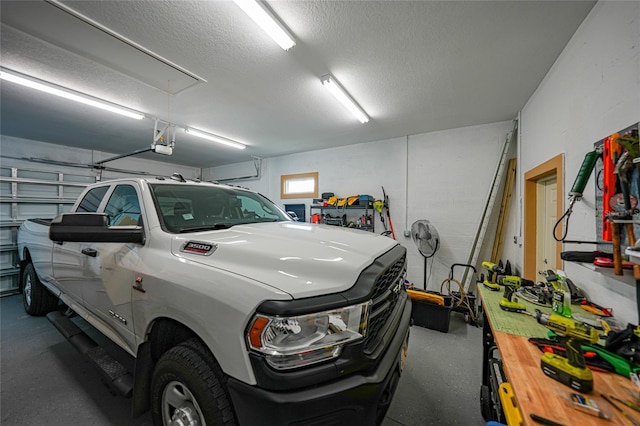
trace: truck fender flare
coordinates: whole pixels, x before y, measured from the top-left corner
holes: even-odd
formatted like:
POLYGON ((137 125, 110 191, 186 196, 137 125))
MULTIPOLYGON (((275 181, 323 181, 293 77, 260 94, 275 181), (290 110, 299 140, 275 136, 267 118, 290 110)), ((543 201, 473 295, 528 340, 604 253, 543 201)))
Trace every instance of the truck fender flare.
MULTIPOLYGON (((140 345, 139 345, 135 363, 134 380, 134 387, 132 397, 132 413, 134 417, 139 416, 150 409, 151 382, 155 365, 160 358, 166 351, 179 344, 194 337, 198 339, 203 343, 203 347, 208 348, 199 336, 192 330, 183 324, 175 320, 168 318, 156 318, 150 325, 146 334, 148 339, 140 345)), ((215 354, 211 354, 215 359, 215 354)))

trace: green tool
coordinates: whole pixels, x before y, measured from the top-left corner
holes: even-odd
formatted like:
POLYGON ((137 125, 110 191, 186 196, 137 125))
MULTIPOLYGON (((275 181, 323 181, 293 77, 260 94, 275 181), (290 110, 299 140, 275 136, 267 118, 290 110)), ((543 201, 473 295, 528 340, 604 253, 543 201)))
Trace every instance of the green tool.
POLYGON ((555 314, 546 314, 536 309, 535 317, 537 321, 558 335, 560 341, 564 344, 566 351, 566 357, 550 353, 543 354, 541 361, 541 368, 546 375, 580 392, 589 393, 593 388, 593 376, 591 370, 587 369, 581 342, 595 343, 600 339, 596 330, 574 320, 555 314))
POLYGON ((532 286, 535 284, 531 281, 514 275, 498 275, 496 282, 505 287, 505 290, 502 298, 499 303, 500 308, 506 311, 517 312, 525 311, 527 307, 523 304, 518 302, 516 298, 513 297, 518 288, 524 285, 527 286, 532 286))
POLYGON ((482 267, 488 271, 486 279, 482 280, 483 284, 488 288, 494 291, 500 291, 500 286, 497 282, 497 278, 498 274, 504 274, 504 268, 500 265, 487 261, 482 262, 482 267))
POLYGON ((608 351, 598 345, 582 343, 582 348, 585 350, 592 351, 596 353, 610 364, 614 369, 615 373, 623 376, 629 378, 631 373, 640 371, 640 366, 633 365, 623 357, 608 351))

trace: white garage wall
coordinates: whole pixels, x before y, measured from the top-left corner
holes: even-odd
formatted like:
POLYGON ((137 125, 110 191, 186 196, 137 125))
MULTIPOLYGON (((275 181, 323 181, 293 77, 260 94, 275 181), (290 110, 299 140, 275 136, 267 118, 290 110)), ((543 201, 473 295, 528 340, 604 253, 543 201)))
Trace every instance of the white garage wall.
MULTIPOLYGON (((403 230, 409 229, 414 220, 429 219, 437 228, 442 242, 441 248, 429 266, 431 277, 428 288, 439 290, 442 280, 447 277, 452 263, 466 263, 506 135, 512 130, 513 122, 497 123, 398 138, 266 159, 262 161, 263 166, 261 178, 237 183, 258 191, 280 204, 303 203, 310 205, 310 199, 280 200, 280 175, 318 171, 320 183, 319 192, 333 192, 340 196, 369 194, 381 200, 383 185, 389 197, 390 211, 397 239, 408 249, 408 278, 421 288, 423 281, 423 260, 410 237, 403 237, 403 230)), ((202 170, 203 180, 225 179, 254 173, 253 162, 202 170)), ((376 215, 376 232, 380 233, 384 228, 376 215)), ((456 268, 456 273, 465 271, 456 268)))
MULTIPOLYGON (((582 24, 521 113, 521 151, 519 181, 521 195, 523 173, 558 154, 565 153, 565 187, 563 191, 566 196, 576 176, 585 154, 593 149, 593 143, 640 120, 640 2, 600 1, 594 8, 582 24)), ((637 323, 638 319, 635 298, 635 284, 631 276, 620 280, 587 266, 564 261, 564 269, 577 285, 584 288, 595 302, 607 306, 615 306, 615 315, 622 320, 637 323)), ((583 201, 576 203, 570 222, 569 239, 594 241, 595 235, 595 178, 591 176, 583 201)), ((564 250, 594 250, 595 246, 566 244, 564 250)), ((521 248, 516 248, 518 262, 522 265, 523 253, 521 248)), ((567 208, 566 198, 561 198, 567 208)))
MULTIPOLYGON (((443 280, 449 275, 451 265, 455 263, 467 263, 472 246, 507 134, 513 129, 513 123, 509 121, 491 124, 410 136, 408 198, 409 225, 419 219, 427 219, 435 226, 440 236, 441 246, 433 261, 428 261, 429 288, 439 290, 443 280)), ((495 227, 489 227, 483 244, 490 250, 483 250, 478 258, 479 262, 489 259, 495 233, 495 227)), ((422 287, 424 263, 423 259, 417 251, 411 253, 410 264, 422 266, 415 283, 422 287)), ((460 280, 466 269, 456 266, 453 277, 460 280)), ((498 194, 493 217, 497 216, 501 199, 498 194)))

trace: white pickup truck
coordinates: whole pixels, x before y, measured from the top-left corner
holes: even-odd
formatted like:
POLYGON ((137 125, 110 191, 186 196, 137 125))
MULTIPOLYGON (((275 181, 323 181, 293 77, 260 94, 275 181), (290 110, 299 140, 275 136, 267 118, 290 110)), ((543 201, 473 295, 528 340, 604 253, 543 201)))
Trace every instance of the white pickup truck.
POLYGON ((155 425, 374 425, 382 422, 398 382, 406 356, 412 305, 405 291, 406 250, 390 238, 359 230, 296 222, 274 203, 257 193, 239 187, 187 181, 176 174, 171 178, 143 178, 119 179, 90 185, 81 195, 70 212, 51 220, 34 219, 23 222, 18 235, 24 306, 28 314, 46 316, 100 370, 116 390, 132 398, 134 417, 151 409, 155 425), (128 363, 96 343, 85 331, 87 322, 125 353, 128 363), (77 316, 87 321, 79 325, 77 316))

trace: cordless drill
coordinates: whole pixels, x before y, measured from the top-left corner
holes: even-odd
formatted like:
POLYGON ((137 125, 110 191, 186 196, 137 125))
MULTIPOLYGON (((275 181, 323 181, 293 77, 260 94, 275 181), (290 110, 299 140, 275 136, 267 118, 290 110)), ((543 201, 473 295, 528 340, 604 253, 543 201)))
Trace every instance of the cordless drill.
POLYGON ((581 341, 593 344, 597 342, 599 338, 597 331, 593 328, 560 315, 543 313, 537 309, 534 315, 538 322, 557 334, 560 342, 564 344, 566 351, 566 358, 552 353, 544 353, 541 360, 541 367, 544 373, 550 377, 580 392, 587 393, 593 390, 593 377, 591 371, 586 366, 584 355, 581 345, 581 341))
POLYGON ((530 280, 525 279, 518 276, 510 275, 498 275, 496 282, 500 285, 504 286, 505 290, 502 298, 499 303, 500 308, 506 311, 515 312, 520 312, 526 310, 526 306, 523 304, 518 302, 513 296, 517 289, 523 286, 532 286, 535 284, 530 280))
POLYGON ((504 268, 500 265, 487 261, 482 262, 482 267, 488 271, 486 279, 483 280, 483 284, 488 288, 494 291, 500 291, 500 286, 497 282, 497 278, 498 274, 505 274, 504 268))

